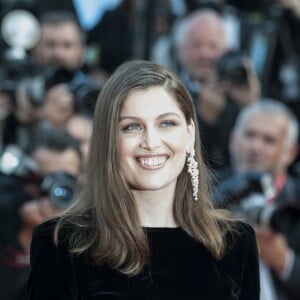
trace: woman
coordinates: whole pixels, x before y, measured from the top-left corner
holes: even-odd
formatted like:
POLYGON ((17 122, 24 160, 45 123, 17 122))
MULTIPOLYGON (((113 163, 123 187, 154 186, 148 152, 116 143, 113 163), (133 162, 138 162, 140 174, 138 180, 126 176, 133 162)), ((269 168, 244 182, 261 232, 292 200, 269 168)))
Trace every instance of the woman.
POLYGON ((85 186, 75 204, 59 218, 44 223, 35 230, 31 250, 32 269, 29 281, 29 299, 228 299, 259 299, 257 248, 253 231, 249 226, 234 221, 222 211, 213 208, 209 198, 208 175, 200 153, 201 148, 193 103, 187 91, 177 77, 159 65, 144 61, 131 61, 120 66, 111 77, 101 91, 95 110, 91 147, 85 186))

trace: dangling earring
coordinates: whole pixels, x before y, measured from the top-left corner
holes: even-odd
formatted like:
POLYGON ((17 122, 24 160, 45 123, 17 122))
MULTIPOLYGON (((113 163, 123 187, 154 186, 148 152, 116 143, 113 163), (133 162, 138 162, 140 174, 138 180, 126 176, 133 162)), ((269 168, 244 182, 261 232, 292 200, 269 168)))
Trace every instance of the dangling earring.
POLYGON ((195 155, 195 150, 193 146, 190 146, 188 150, 187 151, 187 171, 190 175, 191 176, 191 180, 193 191, 193 195, 194 201, 197 201, 198 199, 198 189, 199 181, 198 176, 199 174, 198 163, 195 159, 194 157, 195 155))

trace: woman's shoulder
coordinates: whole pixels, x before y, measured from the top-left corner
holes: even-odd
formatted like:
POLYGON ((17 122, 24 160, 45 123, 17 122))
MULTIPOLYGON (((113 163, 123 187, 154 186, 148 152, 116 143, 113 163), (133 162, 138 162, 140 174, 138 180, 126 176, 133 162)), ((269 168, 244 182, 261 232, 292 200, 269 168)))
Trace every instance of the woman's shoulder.
POLYGON ((257 244, 254 230, 251 225, 245 222, 241 221, 235 221, 233 225, 231 230, 227 233, 225 241, 227 250, 225 256, 233 254, 239 256, 237 257, 243 256, 254 253, 255 256, 257 252, 257 244))
POLYGON ((255 238, 255 233, 253 228, 250 224, 243 221, 235 221, 234 224, 233 228, 233 232, 237 237, 238 238, 243 240, 244 238, 248 238, 252 237, 255 238))
POLYGON ((239 221, 235 221, 234 225, 232 230, 228 231, 226 237, 225 241, 226 245, 226 250, 224 255, 222 259, 218 263, 220 270, 225 273, 227 277, 233 279, 234 282, 240 282, 240 281, 245 273, 253 275, 253 274, 257 274, 258 262, 258 253, 256 239, 254 230, 249 224, 239 221))
MULTIPOLYGON (((35 227, 32 238, 33 242, 37 242, 47 244, 53 246, 55 245, 54 239, 56 227, 58 224, 60 219, 59 217, 55 217, 47 220, 35 227)), ((58 236, 59 246, 62 247, 67 247, 67 242, 72 231, 71 226, 66 226, 65 224, 59 231, 58 236)))
MULTIPOLYGON (((249 224, 239 221, 235 221, 233 228, 226 236, 226 252, 224 257, 217 263, 223 279, 224 283, 227 287, 231 295, 239 295, 239 299, 259 299, 259 273, 258 254, 255 233, 253 228, 249 224)), ((229 295, 228 299, 231 299, 229 295)))
POLYGON ((58 219, 56 218, 54 219, 50 219, 36 226, 34 229, 32 238, 33 240, 38 239, 47 239, 51 238, 54 234, 55 227, 58 221, 58 219))
POLYGON ((58 221, 58 218, 52 218, 45 221, 38 225, 34 228, 34 232, 39 232, 37 233, 43 236, 46 236, 52 233, 53 232, 56 225, 58 221))

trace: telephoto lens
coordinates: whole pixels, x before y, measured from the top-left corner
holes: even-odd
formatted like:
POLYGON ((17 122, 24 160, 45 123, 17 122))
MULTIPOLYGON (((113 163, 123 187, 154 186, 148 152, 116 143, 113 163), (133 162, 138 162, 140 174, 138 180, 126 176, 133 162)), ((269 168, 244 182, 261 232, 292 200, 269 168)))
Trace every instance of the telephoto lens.
POLYGON ((40 186, 41 194, 49 197, 53 205, 58 208, 66 208, 73 202, 78 190, 78 186, 77 183, 76 178, 69 174, 64 172, 56 172, 46 176, 42 181, 40 186))

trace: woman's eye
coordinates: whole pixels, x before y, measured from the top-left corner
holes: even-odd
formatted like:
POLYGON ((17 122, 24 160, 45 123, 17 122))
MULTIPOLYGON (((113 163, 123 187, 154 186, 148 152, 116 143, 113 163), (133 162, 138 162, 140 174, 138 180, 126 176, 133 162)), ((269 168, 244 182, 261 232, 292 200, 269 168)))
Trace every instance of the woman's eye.
POLYGON ((122 127, 122 131, 134 131, 141 130, 142 128, 142 126, 136 123, 131 123, 133 124, 129 124, 122 127))
POLYGON ((177 123, 173 121, 163 121, 161 125, 163 127, 170 127, 177 126, 177 123))

